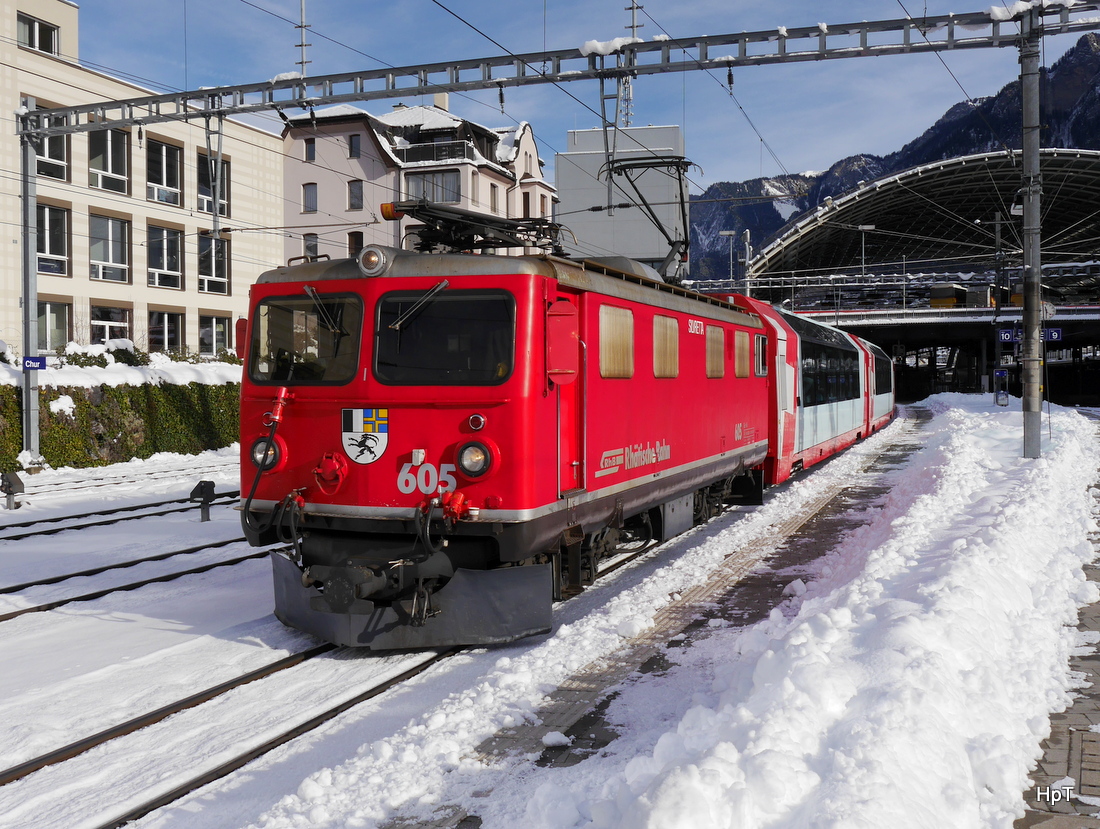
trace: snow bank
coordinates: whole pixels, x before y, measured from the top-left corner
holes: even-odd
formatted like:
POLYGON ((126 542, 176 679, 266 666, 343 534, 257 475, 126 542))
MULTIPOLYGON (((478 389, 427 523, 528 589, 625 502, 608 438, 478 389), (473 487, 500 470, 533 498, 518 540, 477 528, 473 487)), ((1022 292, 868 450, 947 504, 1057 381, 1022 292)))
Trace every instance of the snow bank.
MULTIPOLYGON (((132 349, 132 344, 125 340, 114 340, 102 345, 80 346, 70 343, 66 351, 67 355, 83 355, 103 358, 107 363, 106 367, 93 366, 61 365, 56 357, 47 357, 47 368, 38 372, 38 385, 44 387, 74 387, 91 388, 99 386, 111 386, 153 384, 184 385, 191 383, 218 385, 237 383, 241 381, 242 366, 214 360, 194 363, 174 361, 170 355, 162 353, 149 353, 149 366, 133 366, 118 362, 110 352, 118 348, 132 349)), ((19 386, 23 381, 21 368, 3 362, 0 366, 0 385, 19 386)))
POLYGON ((693 707, 647 756, 637 757, 590 795, 570 803, 591 827, 866 826, 1010 827, 1023 813, 1022 792, 1029 787, 1028 770, 1041 755, 1039 743, 1049 732, 1048 714, 1067 706, 1074 681, 1068 669, 1078 605, 1097 600, 1097 588, 1083 578, 1082 565, 1094 555, 1085 535, 1093 526, 1087 488, 1096 478, 1098 455, 1094 426, 1071 412, 1052 416, 1053 435, 1041 460, 1021 460, 1020 414, 946 407, 951 398, 940 398, 927 448, 890 497, 881 515, 831 555, 791 619, 777 612, 736 639, 737 658, 716 670, 717 705, 693 707))

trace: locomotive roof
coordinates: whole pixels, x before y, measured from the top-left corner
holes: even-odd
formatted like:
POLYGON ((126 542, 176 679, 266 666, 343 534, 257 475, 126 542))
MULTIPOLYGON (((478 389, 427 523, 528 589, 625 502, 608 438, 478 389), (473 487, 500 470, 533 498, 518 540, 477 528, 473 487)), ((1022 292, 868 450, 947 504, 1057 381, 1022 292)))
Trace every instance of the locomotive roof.
POLYGON ((537 275, 556 279, 561 283, 580 290, 588 290, 647 303, 654 303, 654 290, 663 296, 658 304, 699 313, 699 303, 741 316, 740 322, 755 327, 764 327, 757 316, 717 297, 701 294, 647 275, 652 269, 624 257, 577 261, 550 255, 504 256, 457 253, 425 253, 375 246, 384 251, 389 264, 378 276, 368 277, 362 273, 355 258, 330 260, 326 259, 289 264, 263 273, 257 280, 259 284, 382 278, 434 277, 443 278, 466 275, 537 275))

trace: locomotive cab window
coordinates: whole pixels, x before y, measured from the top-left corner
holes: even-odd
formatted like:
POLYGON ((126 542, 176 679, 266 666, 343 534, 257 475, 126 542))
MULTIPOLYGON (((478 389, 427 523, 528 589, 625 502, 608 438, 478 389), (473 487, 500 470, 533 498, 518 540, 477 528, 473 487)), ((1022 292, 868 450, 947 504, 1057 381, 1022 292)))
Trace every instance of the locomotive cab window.
POLYGON ((360 298, 353 295, 313 293, 300 296, 267 298, 258 305, 252 324, 252 337, 248 370, 251 381, 261 384, 303 385, 344 384, 354 378, 358 364, 363 312, 360 298))
POLYGON ((437 287, 426 292, 394 292, 384 295, 378 303, 374 375, 380 382, 390 385, 458 385, 489 386, 501 384, 511 376, 514 367, 516 310, 514 298, 508 292, 492 290, 449 290, 437 287))

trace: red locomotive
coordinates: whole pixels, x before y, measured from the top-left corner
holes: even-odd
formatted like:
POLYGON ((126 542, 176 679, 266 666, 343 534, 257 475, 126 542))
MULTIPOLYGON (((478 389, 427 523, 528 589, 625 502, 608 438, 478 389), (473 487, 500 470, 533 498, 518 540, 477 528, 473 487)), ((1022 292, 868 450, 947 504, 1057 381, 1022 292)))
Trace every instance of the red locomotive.
MULTIPOLYGON (((624 544, 672 538, 736 497, 758 502, 764 487, 874 431, 893 415, 891 362, 876 348, 835 330, 739 296, 727 301, 666 284, 650 269, 625 259, 573 261, 553 255, 519 257, 417 252, 370 245, 351 260, 307 262, 269 271, 252 287, 249 326, 237 337, 246 347, 241 407, 243 522, 251 544, 293 541, 292 551, 272 554, 278 619, 337 644, 381 649, 509 641, 551 629, 551 600, 592 582, 598 562, 624 544)), ((556 225, 542 221, 494 220, 420 202, 396 206, 421 218, 420 246, 515 247, 534 237, 555 242, 556 225)))

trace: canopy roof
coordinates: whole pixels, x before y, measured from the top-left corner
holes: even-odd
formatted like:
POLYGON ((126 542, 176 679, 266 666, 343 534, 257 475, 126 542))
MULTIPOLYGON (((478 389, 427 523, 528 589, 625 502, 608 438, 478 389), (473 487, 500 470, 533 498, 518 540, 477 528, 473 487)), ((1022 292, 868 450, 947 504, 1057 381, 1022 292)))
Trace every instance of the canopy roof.
MULTIPOLYGON (((925 273, 960 281, 993 273, 997 267, 998 212, 1000 216, 1000 247, 1006 269, 1020 268, 1022 217, 1012 211, 1022 185, 1020 151, 1001 151, 952 159, 918 167, 865 184, 844 197, 826 202, 801 218, 767 246, 751 262, 752 276, 766 283, 771 278, 843 273, 872 274, 925 273)), ((1047 264, 1100 262, 1100 151, 1045 149, 1041 151, 1042 205, 1041 241, 1044 282, 1073 294, 1100 295, 1100 266, 1047 268, 1047 264)))

